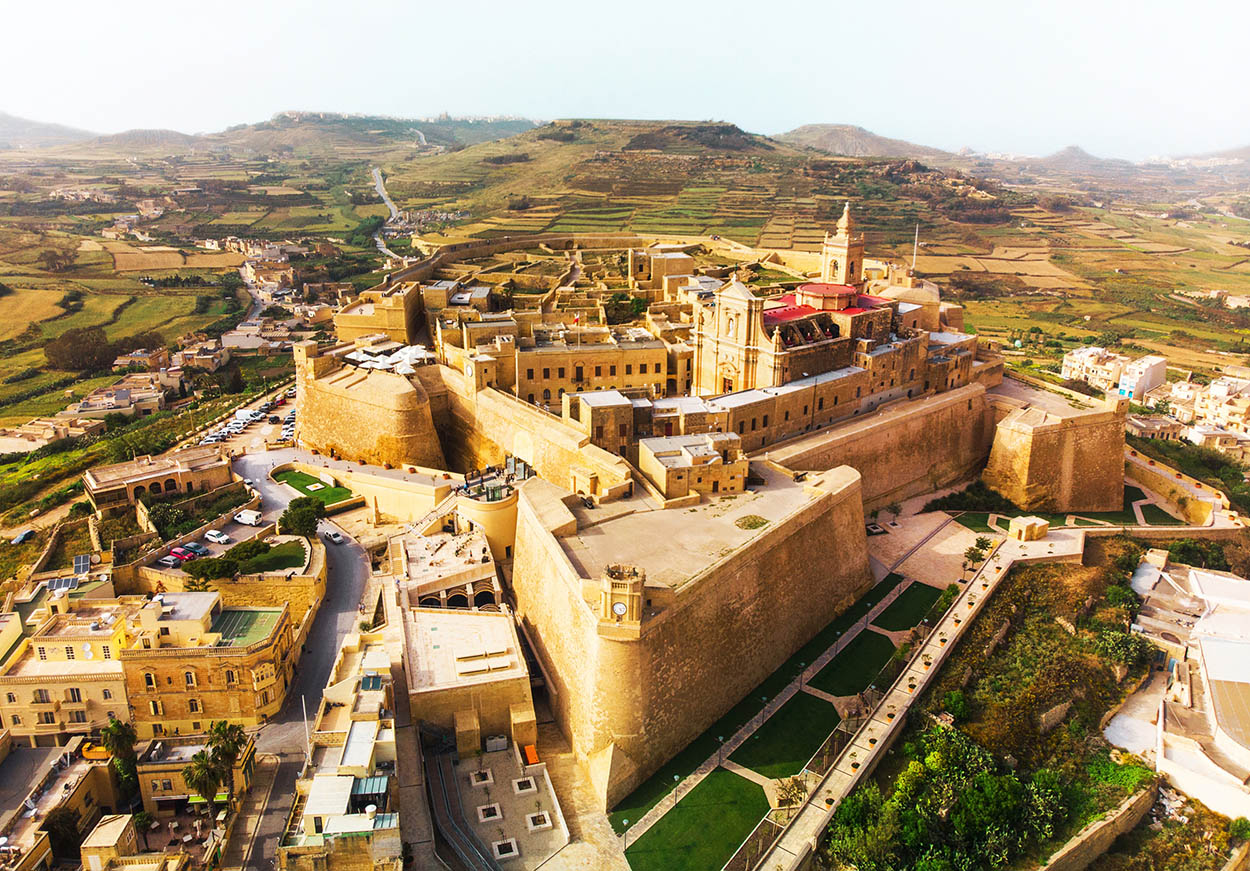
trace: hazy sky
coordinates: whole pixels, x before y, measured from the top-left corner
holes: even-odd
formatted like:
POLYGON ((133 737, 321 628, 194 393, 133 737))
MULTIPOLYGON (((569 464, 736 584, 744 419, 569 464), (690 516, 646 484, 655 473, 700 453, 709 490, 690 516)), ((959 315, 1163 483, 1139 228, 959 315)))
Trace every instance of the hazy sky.
POLYGON ((1130 157, 1200 152, 1250 144, 1250 4, 1241 0, 1031 0, 859 0, 664 1, 406 0, 277 1, 0 0, 0 17, 8 36, 0 63, 0 111, 107 132, 154 126, 199 133, 263 119, 288 108, 421 117, 434 114, 723 119, 760 133, 778 133, 806 122, 855 123, 882 134, 942 147, 1046 153, 1076 142, 1095 154, 1130 157))

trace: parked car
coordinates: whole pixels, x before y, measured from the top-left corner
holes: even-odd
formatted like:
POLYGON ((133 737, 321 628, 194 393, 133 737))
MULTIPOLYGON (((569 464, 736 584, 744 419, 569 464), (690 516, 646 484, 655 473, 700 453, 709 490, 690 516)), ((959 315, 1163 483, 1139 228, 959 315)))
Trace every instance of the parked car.
POLYGON ((262 516, 260 512, 255 510, 244 510, 235 515, 234 520, 238 523, 248 526, 261 526, 262 516))
POLYGON ((210 554, 210 550, 206 547, 196 542, 188 542, 181 546, 185 550, 189 551, 199 558, 210 554))
POLYGON ((171 549, 170 555, 177 557, 180 561, 188 561, 196 558, 196 554, 180 546, 178 546, 171 549))
POLYGON ((336 530, 328 530, 323 534, 324 539, 329 542, 336 545, 343 544, 346 540, 344 536, 336 530))
POLYGON ((204 538, 211 542, 222 545, 231 543, 232 539, 229 535, 219 530, 211 530, 206 532, 204 538))
POLYGON ((180 567, 183 561, 175 556, 167 555, 157 560, 156 564, 165 568, 176 568, 180 567))
POLYGON ((279 424, 281 421, 279 417, 275 415, 270 415, 267 420, 269 424, 279 424))

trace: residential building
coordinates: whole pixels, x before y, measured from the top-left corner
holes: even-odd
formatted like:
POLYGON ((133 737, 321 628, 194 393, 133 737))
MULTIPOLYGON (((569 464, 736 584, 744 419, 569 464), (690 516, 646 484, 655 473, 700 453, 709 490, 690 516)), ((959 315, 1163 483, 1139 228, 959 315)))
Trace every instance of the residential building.
POLYGON ((1181 422, 1170 417, 1158 416, 1144 416, 1129 414, 1126 419, 1126 433, 1137 437, 1173 441, 1185 438, 1186 428, 1181 422))
POLYGON ((125 369, 131 367, 139 367, 148 372, 156 372, 170 366, 171 359, 169 351, 165 348, 146 349, 140 348, 126 353, 116 358, 113 364, 113 369, 125 369))
POLYGON ((1142 402, 1148 393, 1163 384, 1166 379, 1167 359, 1156 355, 1149 355, 1133 361, 1123 367, 1118 386, 1117 392, 1120 397, 1142 402))
POLYGON ((81 438, 95 435, 104 431, 105 423, 102 419, 82 418, 56 418, 36 418, 17 427, 0 428, 0 453, 25 453, 56 441, 68 438, 81 438))
MULTIPOLYGON (((87 871, 183 871, 192 863, 185 846, 174 850, 153 848, 152 842, 159 837, 146 832, 141 832, 136 828, 134 814, 110 814, 101 817, 81 845, 80 849, 83 868, 87 871)), ((201 839, 193 834, 193 841, 201 839)), ((200 848, 208 845, 194 844, 200 848)))
POLYGON ((126 692, 139 738, 199 734, 213 721, 225 720, 247 726, 258 726, 279 711, 286 696, 298 656, 297 634, 286 604, 279 608, 226 608, 219 593, 159 593, 140 612, 131 643, 121 654, 126 676, 126 692))
POLYGON ((1068 351, 1064 356, 1061 369, 1061 377, 1065 380, 1082 381, 1103 392, 1117 390, 1125 368, 1130 362, 1130 358, 1108 351, 1104 348, 1095 346, 1085 346, 1068 351))
POLYGON ((214 372, 230 361, 230 350, 221 346, 220 340, 214 339, 188 345, 172 355, 171 362, 173 366, 185 369, 200 369, 210 372, 214 372))
POLYGON ((58 413, 58 417, 103 419, 115 413, 130 417, 149 415, 166 408, 166 391, 171 386, 163 383, 160 373, 131 373, 112 385, 96 389, 58 413))
POLYGON ((158 456, 145 455, 129 461, 91 468, 83 476, 86 495, 96 510, 123 504, 133 504, 146 493, 157 494, 205 492, 230 483, 233 479, 228 456, 219 445, 203 445, 183 448, 158 456))
MULTIPOLYGON (((183 814, 206 805, 205 799, 186 784, 183 772, 198 752, 211 750, 204 737, 166 737, 147 741, 137 747, 136 773, 144 810, 158 818, 165 818, 183 814)), ((214 803, 221 807, 228 806, 236 808, 249 789, 255 772, 256 756, 254 737, 249 735, 233 766, 233 792, 231 792, 230 777, 225 779, 214 798, 214 803)))
POLYGON ((29 749, 9 754, 0 765, 0 833, 4 840, 0 852, 6 871, 51 871, 60 861, 53 856, 51 839, 44 825, 53 809, 64 808, 76 814, 78 832, 85 837, 102 817, 122 808, 123 797, 107 758, 84 758, 84 737, 73 738, 65 747, 29 749))
POLYGON ((311 733, 312 752, 296 786, 296 797, 285 834, 278 848, 278 866, 285 871, 350 871, 364 867, 387 871, 400 871, 402 865, 391 661, 382 633, 351 633, 344 638, 317 710, 311 733))

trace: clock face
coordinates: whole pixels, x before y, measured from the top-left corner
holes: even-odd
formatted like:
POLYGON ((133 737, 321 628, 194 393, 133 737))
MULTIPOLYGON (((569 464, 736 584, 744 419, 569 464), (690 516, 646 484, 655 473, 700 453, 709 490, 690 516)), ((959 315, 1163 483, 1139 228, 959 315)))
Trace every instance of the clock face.
POLYGON ((612 607, 613 612, 618 616, 624 616, 628 610, 626 604, 622 602, 617 602, 612 607))

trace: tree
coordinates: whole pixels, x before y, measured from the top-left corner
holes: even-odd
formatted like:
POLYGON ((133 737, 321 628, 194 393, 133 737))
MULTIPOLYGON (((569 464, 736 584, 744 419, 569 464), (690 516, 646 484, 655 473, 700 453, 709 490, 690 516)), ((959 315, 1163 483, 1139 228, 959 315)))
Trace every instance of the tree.
POLYGON ((69 371, 83 371, 109 368, 116 356, 114 347, 107 339, 104 329, 99 326, 69 329, 47 344, 44 349, 48 365, 52 368, 69 371))
POLYGON ((801 777, 795 776, 778 781, 777 793, 779 805, 794 807, 801 804, 807 798, 807 788, 801 777))
POLYGON ((142 837, 145 851, 150 849, 148 841, 148 832, 151 825, 154 821, 154 817, 144 809, 134 813, 133 822, 142 837))
POLYGON ((978 550, 987 551, 992 547, 992 540, 986 536, 978 536, 975 541, 975 546, 978 550))
POLYGON ((79 812, 63 805, 59 805, 48 813, 43 824, 43 830, 47 832, 54 856, 60 860, 72 860, 76 862, 81 860, 80 847, 84 836, 79 830, 79 812))
POLYGON ((234 577, 239 572, 239 562, 233 557, 228 555, 215 558, 211 557, 194 560, 183 564, 182 569, 194 580, 203 581, 234 577))
POLYGON ((241 753, 248 743, 248 736, 240 725, 222 720, 210 724, 208 745, 214 758, 220 766, 228 786, 228 801, 234 800, 234 767, 241 753))
POLYGON ((315 536, 319 520, 325 517, 325 504, 314 497, 299 497, 292 500, 279 519, 279 531, 285 534, 299 535, 308 538, 315 536))
POLYGON ((205 799, 209 809, 209 820, 216 819, 216 795, 222 783, 223 775, 219 761, 207 750, 200 750, 193 755, 189 764, 182 769, 182 777, 187 786, 205 799))
POLYGON ((964 559, 971 565, 974 566, 982 560, 984 556, 984 552, 980 549, 976 547, 969 547, 963 554, 964 559))
POLYGON ((137 755, 135 749, 137 734, 132 724, 110 717, 108 724, 101 729, 101 742, 112 757, 111 764, 117 774, 124 793, 129 796, 137 791, 138 784, 136 768, 137 755))

